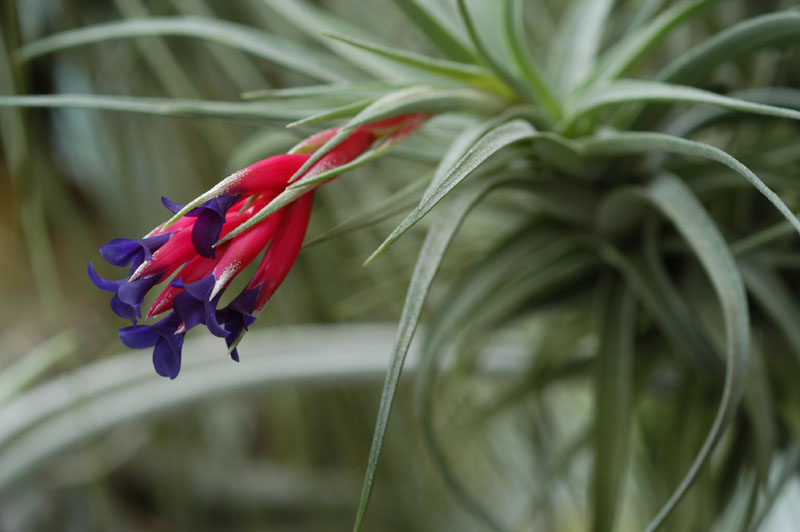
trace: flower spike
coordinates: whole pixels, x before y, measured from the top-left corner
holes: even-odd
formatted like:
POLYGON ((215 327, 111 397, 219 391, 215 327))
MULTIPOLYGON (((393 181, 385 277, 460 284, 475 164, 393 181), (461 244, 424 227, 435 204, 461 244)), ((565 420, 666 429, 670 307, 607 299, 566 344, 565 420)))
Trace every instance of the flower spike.
POLYGON ((291 152, 266 158, 236 172, 185 206, 162 197, 162 204, 175 215, 140 239, 115 239, 100 248, 101 256, 112 265, 129 268, 129 277, 111 281, 100 276, 90 262, 88 269, 89 278, 99 289, 113 293, 111 307, 114 313, 131 321, 132 325, 119 329, 119 338, 124 345, 134 349, 153 348, 153 363, 157 374, 173 379, 178 375, 181 365, 181 352, 186 332, 202 323, 215 336, 224 338, 231 357, 239 361, 237 346, 245 333, 288 275, 300 252, 309 222, 316 188, 338 175, 337 169, 395 143, 415 130, 427 116, 421 115, 403 115, 351 128, 345 135, 340 127, 324 131, 298 144, 291 152), (266 250, 246 288, 221 309, 218 304, 234 278, 241 273, 266 250), (164 287, 148 309, 146 320, 169 311, 166 316, 153 324, 140 324, 141 308, 150 289, 165 282, 164 287), (290 188, 290 179, 308 164, 316 151, 337 136, 341 137, 333 148, 320 155, 290 188))

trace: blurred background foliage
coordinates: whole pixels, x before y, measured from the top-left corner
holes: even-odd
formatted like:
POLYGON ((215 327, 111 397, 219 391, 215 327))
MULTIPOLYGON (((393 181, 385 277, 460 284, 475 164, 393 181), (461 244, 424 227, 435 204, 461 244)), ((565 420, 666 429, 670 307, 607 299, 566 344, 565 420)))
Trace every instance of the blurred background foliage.
MULTIPOLYGON (((164 218, 160 195, 184 203, 239 167, 287 149, 318 127, 283 128, 286 123, 353 100, 352 96, 309 104, 286 103, 278 117, 181 118, 90 109, 3 109, 0 182, 0 314, 0 422, 22 424, 39 406, 58 399, 62 424, 38 436, 58 442, 61 426, 76 432, 72 446, 51 455, 0 435, 0 530, 349 530, 358 501, 380 393, 380 375, 313 385, 243 386, 215 393, 215 371, 202 371, 157 384, 144 351, 84 376, 79 369, 120 352, 107 296, 92 288, 84 271, 100 245, 114 237, 143 235, 164 218), (141 392, 142 412, 95 431, 88 404, 112 398, 136 403, 136 394, 90 396, 90 376, 141 392), (185 389, 190 400, 159 410, 157 385, 185 389), (60 385, 60 395, 18 396, 39 380, 60 385), (30 465, 12 474, 15 460, 30 465)), ((461 484, 513 530, 584 530, 590 521, 592 391, 589 368, 599 348, 591 310, 596 305, 626 305, 612 280, 605 291, 587 299, 583 284, 549 302, 546 295, 498 325, 466 316, 456 346, 459 356, 435 389, 435 412, 423 407, 459 480, 449 479, 440 458, 422 451, 427 426, 413 414, 411 388, 400 386, 366 529, 385 531, 483 530, 450 494, 461 484), (478 371, 487 350, 511 361, 515 371, 478 371)), ((379 35, 378 42, 435 56, 437 52, 391 0, 345 0, 243 0, 235 3, 200 0, 1 0, 0 89, 1 94, 86 94, 234 101, 247 91, 309 85, 316 80, 251 54, 203 40, 174 36, 113 39, 22 60, 17 51, 25 44, 62 31, 110 21, 167 16, 209 17, 254 27, 290 45, 319 51, 338 46, 319 34, 324 29, 353 36, 379 35)), ((745 530, 747 511, 769 499, 779 501, 760 530, 797 530, 800 413, 795 385, 800 369, 791 353, 799 340, 774 334, 766 323, 781 311, 753 306, 754 352, 770 353, 768 375, 782 394, 775 413, 741 417, 666 528, 670 530, 745 530), (778 488, 751 498, 754 470, 732 467, 753 458, 751 435, 760 432, 779 441, 767 484, 778 488)), ((417 201, 417 194, 399 194, 374 224, 307 246, 287 281, 257 323, 256 329, 311 323, 336 324, 345 334, 353 323, 397 321, 427 221, 421 223, 366 269, 361 264, 417 201)), ((664 502, 689 467, 712 421, 720 384, 680 357, 639 317, 637 347, 645 355, 632 372, 637 402, 630 473, 616 530, 638 530, 664 502)), ((452 139, 476 120, 469 115, 439 117, 391 154, 347 174, 319 191, 308 241, 431 174, 452 139)), ((501 259, 524 262, 548 241, 531 235, 520 252, 503 243, 511 228, 521 227, 541 209, 502 191, 492 195, 467 219, 445 259, 424 318, 447 331, 447 317, 463 306, 457 294, 485 289, 489 309, 493 286, 464 271, 492 268, 488 250, 502 251, 501 259)), ((752 121, 703 129, 702 140, 725 146, 772 184, 781 184, 784 202, 798 208, 797 125, 788 121, 752 121)), ((637 77, 649 77, 688 47, 746 18, 791 7, 793 2, 724 0, 682 24, 635 68, 637 77)), ((716 192, 731 189, 731 177, 707 162, 675 160, 673 171, 704 177, 692 185, 735 236, 742 237, 779 219, 749 190, 736 190, 715 203, 716 192)), ((718 93, 767 86, 800 88, 797 47, 764 50, 716 69, 702 87, 718 93)), ((526 2, 525 17, 534 54, 544 61, 565 8, 560 0, 526 2)), ((713 332, 721 329, 712 293, 701 270, 678 263, 681 293, 692 293, 692 310, 713 332)), ((618 1, 603 40, 603 49, 673 2, 618 1)), ((797 240, 784 239, 767 259, 780 270, 790 308, 797 291, 797 240)), ((246 359, 270 356, 269 336, 252 335, 235 370, 248 371, 246 359)), ((314 353, 330 347, 322 338, 289 327, 288 336, 314 353)), ((333 59, 325 65, 344 79, 370 79, 363 68, 333 59)), ((224 359, 224 349, 210 338, 199 338, 193 348, 224 359)), ((453 1, 428 2, 448 20, 457 20, 453 1)), ((654 225, 665 247, 681 248, 674 235, 654 225)), ((386 352, 391 349, 392 327, 376 329, 386 352)), ((356 330, 338 349, 356 349, 360 333, 356 330)), ((475 12, 493 9, 489 2, 470 2, 475 12)), ((632 172, 618 159, 621 181, 632 172)))

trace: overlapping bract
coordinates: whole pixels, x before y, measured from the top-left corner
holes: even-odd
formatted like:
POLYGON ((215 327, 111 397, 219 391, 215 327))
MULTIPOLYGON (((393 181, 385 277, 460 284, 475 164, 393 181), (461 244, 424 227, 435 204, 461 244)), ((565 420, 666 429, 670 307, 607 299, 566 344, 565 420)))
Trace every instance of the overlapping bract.
MULTIPOLYGON (((119 316, 130 320, 132 325, 118 330, 121 343, 134 349, 153 348, 153 364, 158 374, 174 379, 180 371, 182 345, 186 331, 202 323, 213 335, 226 339, 232 359, 239 361, 236 345, 287 276, 301 249, 311 214, 316 184, 289 203, 246 230, 228 239, 224 238, 248 221, 285 191, 292 176, 300 170, 316 150, 339 131, 335 128, 313 136, 298 145, 293 152, 266 158, 233 174, 205 195, 211 197, 173 223, 163 223, 142 239, 115 239, 100 248, 101 256, 110 264, 129 268, 129 276, 119 280, 109 280, 101 277, 90 262, 88 276, 99 289, 114 293, 110 307, 119 316), (223 308, 219 308, 220 299, 233 279, 267 249, 245 289, 223 308), (140 324, 145 297, 152 288, 165 281, 169 281, 147 311, 145 319, 169 313, 153 324, 140 324)), ((389 137, 405 137, 425 119, 420 115, 404 115, 361 126, 309 168, 311 174, 337 168, 352 161, 371 147, 376 141, 389 137)), ((175 214, 184 206, 162 197, 163 205, 175 214)))

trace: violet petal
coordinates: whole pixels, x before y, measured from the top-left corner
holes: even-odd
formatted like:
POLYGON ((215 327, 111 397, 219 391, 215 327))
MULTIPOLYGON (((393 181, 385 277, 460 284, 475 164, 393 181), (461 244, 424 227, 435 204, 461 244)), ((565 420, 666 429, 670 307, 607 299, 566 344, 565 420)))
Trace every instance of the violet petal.
POLYGON ((201 257, 212 258, 216 255, 213 246, 219 238, 222 227, 225 222, 227 212, 230 208, 239 198, 239 196, 221 196, 208 201, 193 211, 198 218, 193 227, 192 232, 192 241, 196 250, 201 257))
POLYGON ((184 284, 185 291, 198 301, 203 301, 207 299, 215 283, 215 279, 212 273, 199 280, 191 283, 184 284))
POLYGON ((215 250, 213 246, 218 240, 224 223, 224 218, 209 210, 206 210, 199 215, 192 228, 191 239, 195 249, 200 256, 207 258, 215 258, 215 250))
POLYGON ((135 326, 140 316, 140 307, 124 303, 116 293, 112 298, 110 304, 111 310, 118 316, 130 320, 135 326))
POLYGON ((123 283, 120 285, 117 293, 122 301, 131 305, 141 305, 147 292, 160 281, 161 275, 155 275, 149 277, 138 279, 123 283))
POLYGON ((184 205, 170 200, 164 196, 162 196, 161 201, 165 208, 174 214, 177 214, 180 210, 184 208, 184 205))
POLYGON ((125 282, 125 280, 119 281, 108 280, 100 276, 96 271, 91 262, 88 264, 87 273, 92 283, 101 290, 109 292, 117 292, 118 289, 121 282, 125 282))
POLYGON ((147 325, 136 325, 128 327, 122 328, 118 330, 119 337, 122 343, 128 347, 134 349, 142 349, 155 346, 161 335, 153 326, 147 325))
MULTIPOLYGON (((154 368, 159 375, 173 379, 177 377, 179 373, 181 364, 181 355, 180 348, 176 351, 166 338, 160 337, 155 345, 152 356, 154 368)), ((183 333, 175 336, 179 338, 178 341, 182 347, 183 333)))
POLYGON ((100 253, 104 260, 115 266, 125 266, 135 259, 137 254, 143 251, 142 246, 139 241, 133 239, 123 238, 118 238, 112 240, 100 247, 100 253))
POLYGON ((173 298, 173 308, 178 313, 182 320, 186 330, 188 330, 203 322, 205 311, 203 303, 196 299, 186 292, 182 292, 173 298))

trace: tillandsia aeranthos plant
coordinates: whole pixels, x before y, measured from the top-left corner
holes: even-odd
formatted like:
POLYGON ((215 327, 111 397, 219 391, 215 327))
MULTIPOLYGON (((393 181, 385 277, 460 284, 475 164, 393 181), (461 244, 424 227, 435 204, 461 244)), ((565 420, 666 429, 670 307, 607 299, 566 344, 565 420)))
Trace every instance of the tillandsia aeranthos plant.
POLYGON ((300 251, 310 218, 315 189, 325 180, 331 180, 342 166, 354 161, 379 140, 385 148, 411 134, 426 119, 424 114, 412 114, 362 124, 349 131, 333 128, 304 140, 286 154, 270 157, 238 171, 185 207, 162 197, 162 203, 176 215, 141 239, 114 239, 100 249, 103 258, 114 266, 130 266, 130 276, 117 282, 100 277, 90 262, 87 274, 100 290, 114 292, 110 305, 115 314, 131 321, 133 325, 118 330, 121 342, 131 348, 153 348, 153 365, 160 375, 174 379, 179 374, 183 339, 186 331, 202 322, 213 335, 225 338, 232 358, 239 361, 237 347, 242 337, 288 274, 300 251), (247 287, 224 308, 217 308, 225 289, 268 246, 267 250, 247 287), (174 273, 173 277, 149 309, 146 318, 170 313, 152 325, 136 325, 141 316, 141 306, 148 291, 174 273), (314 152, 339 134, 343 137, 327 154, 310 161, 314 152), (292 185, 294 174, 302 178, 292 185))
MULTIPOLYGON (((800 11, 751 12, 749 2, 572 0, 565 9, 558 2, 393 0, 427 42, 429 54, 403 50, 302 0, 266 2, 270 8, 329 49, 311 54, 249 27, 208 19, 169 17, 125 21, 66 32, 26 44, 16 54, 21 62, 71 46, 115 38, 146 35, 194 35, 248 51, 321 83, 298 87, 249 91, 244 102, 163 101, 71 96, 7 96, 0 100, 4 106, 79 106, 140 112, 292 122, 294 128, 338 120, 341 125, 310 136, 283 155, 272 155, 232 175, 185 206, 163 201, 176 215, 143 238, 111 240, 100 252, 113 265, 131 267, 127 279, 105 280, 90 265, 89 274, 96 286, 113 293, 112 310, 134 324, 119 331, 122 342, 133 348, 152 347, 157 373, 173 378, 178 374, 183 333, 200 323, 225 340, 234 359, 239 340, 288 273, 301 250, 316 188, 349 170, 368 163, 418 135, 446 133, 447 142, 415 206, 366 261, 371 262, 430 213, 433 218, 416 261, 383 390, 355 530, 364 523, 400 374, 434 277, 463 221, 473 212, 503 219, 436 306, 422 343, 415 395, 423 437, 435 467, 454 497, 473 518, 490 530, 573 530, 584 521, 593 530, 757 530, 787 483, 796 476, 800 447, 800 397, 794 381, 800 373, 800 308, 796 302, 798 251, 797 122, 800 118, 799 57, 789 51, 763 68, 765 50, 796 50, 800 37, 800 11), (449 451, 470 427, 486 427, 506 411, 532 407, 531 484, 586 479, 588 497, 562 495, 544 487, 527 507, 493 497, 497 483, 467 482, 479 474, 449 451), (481 348, 512 332, 531 341, 519 378, 505 383, 487 400, 457 407, 449 422, 461 430, 439 431, 434 412, 487 363, 481 348), (225 306, 219 305, 224 289, 266 249, 248 285, 225 306), (160 282, 165 284, 145 318, 169 312, 157 322, 138 323, 146 293, 160 282), (589 448, 590 465, 578 458, 589 448)), ((411 188, 382 203, 364 207, 364 220, 377 220, 411 188)))

